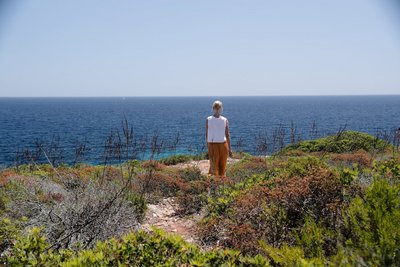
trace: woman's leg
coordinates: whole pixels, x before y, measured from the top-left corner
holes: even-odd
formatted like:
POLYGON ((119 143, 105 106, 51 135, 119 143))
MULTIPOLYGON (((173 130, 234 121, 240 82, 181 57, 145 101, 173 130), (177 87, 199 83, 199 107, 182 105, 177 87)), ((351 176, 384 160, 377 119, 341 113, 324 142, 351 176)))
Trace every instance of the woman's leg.
POLYGON ((208 156, 210 165, 208 174, 216 175, 215 174, 215 146, 212 146, 215 144, 209 143, 208 144, 208 156))
POLYGON ((226 175, 226 168, 228 156, 228 152, 229 150, 227 142, 220 144, 219 149, 219 175, 224 176, 226 175))
POLYGON ((214 175, 218 176, 221 175, 220 170, 220 143, 213 143, 213 148, 214 154, 213 152, 214 160, 213 162, 214 166, 214 175))

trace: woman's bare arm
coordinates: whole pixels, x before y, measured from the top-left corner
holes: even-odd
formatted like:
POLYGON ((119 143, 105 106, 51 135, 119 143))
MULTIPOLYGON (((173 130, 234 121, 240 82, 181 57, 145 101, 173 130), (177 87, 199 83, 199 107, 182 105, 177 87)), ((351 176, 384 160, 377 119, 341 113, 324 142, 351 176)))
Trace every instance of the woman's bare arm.
POLYGON ((205 132, 206 140, 206 144, 208 140, 208 121, 206 118, 206 125, 205 129, 206 128, 205 132))
POLYGON ((227 119, 226 124, 225 133, 228 145, 229 152, 229 156, 232 157, 232 152, 231 143, 229 129, 229 123, 227 119))

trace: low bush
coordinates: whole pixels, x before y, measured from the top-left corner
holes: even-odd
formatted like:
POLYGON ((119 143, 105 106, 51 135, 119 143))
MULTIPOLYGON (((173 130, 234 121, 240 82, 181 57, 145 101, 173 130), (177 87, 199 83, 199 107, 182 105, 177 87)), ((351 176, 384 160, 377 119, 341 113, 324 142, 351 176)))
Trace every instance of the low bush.
POLYGON ((351 166, 354 164, 358 164, 356 165, 362 168, 365 167, 372 167, 373 159, 370 153, 369 153, 364 150, 357 150, 356 152, 350 153, 335 154, 330 157, 332 161, 336 163, 336 164, 341 163, 345 165, 346 166, 351 166))
POLYGON ((381 161, 376 161, 373 165, 373 171, 377 173, 379 176, 386 177, 391 180, 398 181, 400 181, 400 159, 398 158, 392 158, 394 157, 381 161))
POLYGON ((269 266, 267 259, 259 255, 252 257, 243 256, 240 252, 229 250, 220 250, 203 251, 198 248, 183 241, 182 239, 175 236, 169 236, 158 230, 151 234, 147 234, 143 232, 132 233, 123 237, 121 240, 113 239, 103 242, 99 242, 93 249, 83 250, 76 252, 69 250, 48 250, 49 245, 41 233, 40 229, 34 228, 27 235, 18 237, 7 255, 0 258, 0 262, 14 266, 99 266, 214 266, 246 266, 250 267, 269 266))
MULTIPOLYGON (((9 250, 17 238, 17 237, 21 235, 25 226, 27 219, 28 218, 18 218, 20 219, 6 217, 2 217, 1 219, 0 217, 0 256, 5 252, 9 250)), ((0 264, 1 266, 1 262, 0 260, 0 264)))
POLYGON ((113 236, 118 236, 138 226, 138 222, 143 216, 145 203, 127 197, 128 189, 127 184, 111 181, 90 179, 86 181, 75 177, 65 177, 62 184, 57 183, 50 180, 36 177, 21 177, 18 179, 14 179, 6 185, 4 192, 6 197, 12 200, 6 203, 7 215, 10 219, 16 219, 22 217, 27 217, 26 227, 32 226, 43 227, 45 233, 52 246, 58 248, 70 248, 79 243, 85 247, 91 247, 99 240, 105 240, 113 236))
POLYGON ((171 165, 175 165, 181 163, 189 162, 189 161, 193 160, 193 156, 191 155, 173 155, 168 157, 160 159, 159 162, 163 164, 168 166, 171 165))
POLYGON ((201 180, 205 178, 201 173, 201 171, 198 167, 194 166, 189 166, 189 167, 182 169, 179 170, 178 173, 180 177, 184 180, 188 182, 201 180))
POLYGON ((284 154, 287 156, 292 157, 305 156, 307 155, 306 152, 305 152, 301 150, 289 150, 284 154))
POLYGON ((286 244, 278 246, 273 246, 265 242, 261 242, 261 249, 267 255, 272 265, 287 266, 397 266, 400 261, 400 220, 400 184, 391 182, 385 177, 378 177, 367 190, 363 197, 355 197, 349 205, 342 207, 341 213, 338 217, 340 223, 334 228, 328 229, 310 217, 306 219, 304 226, 298 231, 297 244, 290 246, 286 244), (330 249, 326 244, 336 244, 337 248, 333 253, 326 253, 330 249))
MULTIPOLYGON (((201 227, 219 229, 218 237, 220 244, 230 248, 238 249, 247 253, 255 253, 260 252, 259 240, 263 240, 267 243, 278 247, 284 244, 295 245, 298 241, 295 237, 298 230, 311 223, 307 218, 311 217, 323 227, 327 227, 325 233, 333 229, 341 209, 351 199, 360 192, 358 186, 342 183, 338 172, 330 167, 320 159, 315 157, 295 157, 283 162, 278 158, 278 164, 271 163, 271 168, 261 174, 254 175, 244 181, 235 183, 229 183, 219 186, 215 192, 208 199, 207 209, 209 213, 204 223, 200 225, 200 234, 203 241, 213 243, 216 239, 210 231, 206 231, 201 227)), ((335 252, 335 246, 328 237, 321 246, 324 247, 324 253, 331 254, 335 252)), ((308 250, 306 255, 312 254, 308 250)))
POLYGON ((298 157, 290 158, 284 163, 279 165, 275 170, 275 175, 284 178, 289 178, 297 176, 301 177, 310 176, 314 175, 322 170, 329 170, 328 165, 324 161, 319 158, 312 156, 306 156, 304 157, 298 157))
POLYGON ((177 172, 148 171, 141 174, 137 176, 136 183, 139 191, 148 201, 153 202, 157 202, 163 197, 171 197, 176 195, 180 191, 186 191, 189 187, 188 182, 181 178, 177 172))
POLYGON ((262 249, 269 259, 272 266, 281 266, 290 267, 295 266, 304 267, 313 266, 311 267, 336 266, 334 265, 330 265, 325 259, 317 258, 306 258, 305 254, 301 247, 297 247, 289 246, 286 244, 278 248, 267 244, 264 242, 260 242, 262 249))
POLYGON ((238 182, 239 181, 243 181, 255 174, 259 174, 264 173, 267 169, 268 171, 268 166, 265 157, 254 157, 244 156, 240 161, 229 166, 228 165, 227 172, 227 176, 234 181, 238 182))
POLYGON ((10 169, 7 169, 0 171, 0 188, 6 185, 11 179, 11 178, 16 176, 17 175, 15 171, 10 169))
POLYGON ((353 254, 352 260, 352 264, 357 265, 364 263, 368 265, 387 266, 396 266, 400 261, 400 184, 397 182, 393 184, 386 179, 378 178, 367 190, 364 197, 356 197, 345 212, 344 221, 344 235, 346 240, 343 249, 347 255, 353 254))
POLYGON ((206 193, 209 188, 210 188, 210 184, 205 180, 199 180, 195 181, 191 181, 188 188, 177 193, 176 199, 179 206, 179 210, 178 213, 187 215, 190 214, 199 213, 201 209, 205 206, 207 202, 207 198, 206 193))
POLYGON ((322 151, 327 152, 336 153, 353 152, 359 150, 363 150, 368 152, 372 152, 376 150, 384 150, 390 146, 386 141, 379 139, 368 134, 359 132, 351 131, 347 131, 334 135, 330 136, 316 140, 304 141, 298 143, 292 144, 288 146, 281 151, 277 153, 278 155, 287 153, 293 150, 301 151, 309 153, 312 152, 318 152, 322 151))
POLYGON ((168 166, 172 165, 176 165, 180 163, 185 163, 194 160, 203 160, 208 159, 208 157, 207 153, 199 153, 201 154, 193 155, 181 154, 169 156, 165 158, 158 160, 161 163, 168 166))
POLYGON ((183 169, 179 169, 175 172, 179 175, 179 179, 183 179, 185 186, 182 186, 178 192, 176 192, 176 198, 179 208, 178 213, 187 215, 189 214, 198 213, 206 203, 206 193, 212 185, 210 181, 206 176, 202 175, 200 169, 195 166, 190 166, 183 169))

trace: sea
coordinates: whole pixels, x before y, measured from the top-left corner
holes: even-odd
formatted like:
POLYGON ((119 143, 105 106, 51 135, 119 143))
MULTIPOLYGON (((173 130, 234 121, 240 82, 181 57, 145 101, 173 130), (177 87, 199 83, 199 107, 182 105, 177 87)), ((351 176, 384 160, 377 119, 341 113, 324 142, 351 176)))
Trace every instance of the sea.
POLYGON ((212 101, 219 100, 223 102, 223 116, 227 117, 229 122, 233 151, 242 151, 253 154, 268 155, 290 143, 322 137, 345 130, 352 130, 364 132, 381 137, 390 137, 396 128, 400 128, 400 95, 380 96, 292 96, 206 97, 112 97, 62 98, 0 98, 0 167, 7 167, 30 162, 44 162, 72 164, 83 162, 90 164, 98 164, 135 159, 160 158, 178 154, 198 154, 206 152, 205 139, 205 118, 212 114, 212 101))

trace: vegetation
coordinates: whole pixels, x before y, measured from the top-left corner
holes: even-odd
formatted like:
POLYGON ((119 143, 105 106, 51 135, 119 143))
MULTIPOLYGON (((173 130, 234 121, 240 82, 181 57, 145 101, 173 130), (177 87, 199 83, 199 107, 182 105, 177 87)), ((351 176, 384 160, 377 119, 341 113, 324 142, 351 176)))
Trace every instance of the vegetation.
POLYGON ((159 162, 165 165, 175 165, 181 163, 185 163, 194 160, 198 160, 207 159, 207 156, 204 152, 203 154, 195 155, 181 155, 183 154, 174 155, 164 158, 160 159, 159 162))
POLYGON ((152 159, 142 162, 134 160, 117 165, 94 166, 79 164, 72 167, 28 164, 0 171, 0 263, 12 266, 397 266, 400 261, 400 153, 386 142, 363 133, 342 132, 319 140, 301 142, 288 146, 271 157, 257 157, 242 153, 239 161, 228 166, 227 177, 206 177, 197 167, 177 168, 172 165, 195 159, 189 156, 175 156, 158 161, 152 159), (180 206, 179 212, 183 217, 201 213, 203 219, 197 224, 197 235, 204 247, 187 243, 177 236, 166 234, 156 229, 149 233, 139 231, 148 203, 156 203, 166 197, 174 197, 180 206))
POLYGON ((390 146, 388 141, 377 138, 364 133, 352 131, 340 131, 336 134, 323 138, 315 140, 304 141, 292 144, 286 147, 286 148, 279 152, 279 154, 285 153, 294 150, 310 153, 311 152, 329 152, 336 153, 353 152, 358 150, 362 150, 370 152, 378 150, 384 150, 390 146))
POLYGON ((104 242, 99 242, 93 249, 85 249, 77 251, 65 250, 48 250, 48 244, 38 228, 33 228, 24 236, 19 236, 12 248, 5 257, 6 263, 15 266, 107 266, 220 266, 224 265, 229 266, 269 266, 267 261, 263 256, 249 257, 243 256, 240 252, 229 250, 217 250, 204 252, 197 247, 187 243, 177 236, 168 236, 158 230, 151 234, 147 234, 141 231, 129 234, 120 239, 114 238, 104 242))

